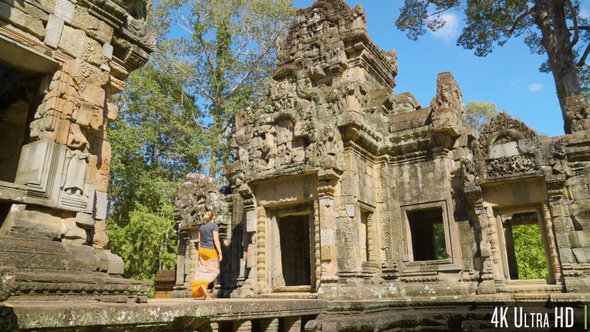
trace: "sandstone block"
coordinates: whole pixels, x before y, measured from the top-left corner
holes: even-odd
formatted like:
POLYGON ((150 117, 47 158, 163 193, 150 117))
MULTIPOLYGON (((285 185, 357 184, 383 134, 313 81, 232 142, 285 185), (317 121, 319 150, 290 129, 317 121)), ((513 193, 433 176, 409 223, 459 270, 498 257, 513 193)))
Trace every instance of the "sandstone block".
POLYGON ((58 47, 59 49, 72 56, 78 58, 80 58, 84 49, 84 45, 86 37, 84 31, 72 28, 66 25, 63 30, 60 41, 58 47))
MULTIPOLYGON (((0 302, 4 301, 9 298, 11 294, 15 284, 16 278, 16 271, 15 267, 7 266, 0 266, 0 302)), ((0 323, 0 328, 4 327, 0 323)))
POLYGON ((574 262, 574 259, 572 250, 569 248, 560 248, 559 251, 560 259, 562 263, 570 263, 570 264, 574 262))
POLYGON ((583 264, 590 263, 590 248, 574 248, 572 250, 575 258, 578 263, 583 264))
POLYGON ((94 110, 93 105, 87 102, 82 102, 79 109, 74 113, 73 117, 77 124, 83 127, 89 127, 91 121, 94 113, 94 110))
POLYGON ((96 220, 94 227, 93 246, 99 248, 103 248, 107 245, 108 241, 108 237, 106 233, 106 222, 103 220, 96 220))
POLYGON ((74 14, 76 6, 75 3, 68 0, 56 0, 55 9, 55 15, 61 18, 66 22, 68 23, 72 23, 72 21, 74 14))
POLYGON ((49 213, 50 209, 44 208, 37 210, 28 210, 24 204, 13 204, 0 230, 0 235, 8 235, 16 237, 36 239, 40 239, 57 240, 61 239, 62 229, 62 223, 61 218, 53 215, 49 213))
POLYGON ((62 220, 62 243, 81 245, 85 244, 87 240, 87 232, 83 229, 77 226, 75 218, 69 218, 62 220))
POLYGON ((82 59, 89 63, 94 65, 98 67, 102 64, 103 60, 102 51, 102 46, 96 41, 90 38, 86 38, 82 55, 82 59))
POLYGON ((95 194, 95 207, 94 216, 96 219, 100 219, 103 220, 107 218, 108 198, 107 194, 106 192, 96 191, 95 194))
POLYGON ((108 109, 107 114, 107 118, 109 121, 113 121, 117 118, 119 110, 117 106, 111 103, 108 103, 107 105, 108 109))
POLYGON ((55 6, 56 0, 38 0, 37 2, 44 7, 49 11, 49 9, 51 9, 55 8, 55 6))
POLYGON ((105 250, 105 252, 108 258, 108 271, 106 271, 110 274, 121 275, 124 273, 124 264, 123 260, 119 256, 112 254, 110 250, 105 250))
POLYGON ((88 102, 94 106, 102 109, 105 105, 105 100, 106 96, 105 91, 102 87, 88 84, 82 94, 84 100, 88 102))
POLYGON ((47 25, 46 29, 47 29, 45 38, 44 43, 49 46, 56 49, 59 43, 64 26, 64 20, 54 15, 50 15, 48 19, 47 25))
POLYGON ((590 204, 586 201, 582 202, 577 202, 571 206, 571 218, 576 229, 590 230, 590 204))
POLYGON ((0 16, 9 22, 22 29, 30 33, 39 39, 43 39, 45 36, 45 28, 41 19, 34 17, 3 2, 0 2, 0 16))
POLYGON ((109 43, 113 37, 114 29, 109 25, 90 14, 86 8, 77 7, 74 13, 72 22, 72 26, 84 30, 87 34, 87 35, 96 40, 102 44, 109 43))
POLYGON ((107 58, 108 59, 112 59, 113 55, 113 46, 111 45, 112 44, 107 43, 103 44, 103 53, 102 51, 103 56, 107 58))
POLYGON ((95 221, 92 215, 86 213, 80 212, 79 211, 76 215, 75 221, 78 226, 84 228, 88 229, 92 229, 94 227, 95 221))

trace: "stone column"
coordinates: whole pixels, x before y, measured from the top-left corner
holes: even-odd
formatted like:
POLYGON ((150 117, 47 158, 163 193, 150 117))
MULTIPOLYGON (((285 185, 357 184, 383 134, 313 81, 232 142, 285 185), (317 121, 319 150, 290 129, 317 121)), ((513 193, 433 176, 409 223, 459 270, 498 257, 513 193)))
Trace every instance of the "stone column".
POLYGON ((177 260, 176 279, 174 289, 172 293, 172 298, 182 298, 187 297, 187 288, 191 279, 189 276, 190 272, 191 250, 192 244, 188 235, 186 231, 180 231, 178 234, 178 238, 179 244, 178 246, 179 250, 177 256, 177 260))
POLYGON ((284 332, 300 332, 301 330, 301 326, 302 322, 300 316, 296 316, 294 317, 285 317, 284 320, 284 332))
POLYGON ((267 245, 266 237, 266 212, 264 207, 258 207, 256 210, 256 221, 257 225, 256 244, 257 242, 256 251, 256 278, 258 283, 266 283, 267 281, 266 275, 267 267, 267 263, 266 258, 265 249, 267 245))
POLYGON ((233 331, 236 332, 248 332, 252 331, 252 322, 249 320, 241 320, 239 321, 234 321, 233 324, 233 331))
POLYGON ((218 332, 219 330, 219 323, 215 322, 211 322, 204 325, 205 326, 200 326, 197 330, 197 331, 208 332, 218 332))
POLYGON ((481 277, 481 282, 478 286, 478 294, 495 294, 496 292, 494 281, 493 259, 492 246, 490 236, 490 227, 493 230, 494 223, 489 223, 486 209, 483 205, 483 198, 481 188, 477 186, 472 186, 464 189, 469 204, 473 209, 475 221, 475 227, 479 235, 479 241, 480 257, 482 266, 481 277))
POLYGON ((272 318, 270 319, 262 319, 261 322, 261 331, 266 332, 278 332, 279 328, 279 319, 277 318, 272 318))
POLYGON ((323 290, 323 294, 327 291, 326 287, 330 288, 337 285, 338 279, 338 267, 336 261, 336 250, 334 229, 336 229, 336 217, 334 197, 334 188, 333 183, 336 179, 320 179, 318 189, 319 205, 318 203, 320 230, 319 228, 320 244, 320 257, 321 265, 320 286, 323 290))

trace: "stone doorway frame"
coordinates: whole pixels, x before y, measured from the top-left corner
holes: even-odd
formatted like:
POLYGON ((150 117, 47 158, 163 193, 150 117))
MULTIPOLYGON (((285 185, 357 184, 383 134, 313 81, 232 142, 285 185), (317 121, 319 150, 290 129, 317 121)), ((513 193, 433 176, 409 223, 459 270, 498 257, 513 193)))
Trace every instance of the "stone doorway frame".
POLYGON ((268 269, 269 285, 273 292, 307 292, 312 293, 316 291, 316 263, 317 257, 315 247, 319 239, 315 231, 315 220, 314 216, 315 210, 312 202, 278 207, 267 210, 267 225, 268 227, 266 249, 266 255, 268 269), (276 278, 283 273, 281 256, 279 227, 278 225, 279 219, 289 216, 308 216, 310 261, 309 259, 310 273, 310 285, 295 286, 276 285, 276 278))
MULTIPOLYGON (((37 105, 30 104, 28 112, 34 112, 33 108, 37 107, 43 97, 47 91, 53 74, 60 69, 61 65, 57 60, 62 60, 61 58, 53 59, 38 50, 25 45, 36 45, 34 42, 14 32, 2 28, 2 33, 7 35, 0 34, 0 63, 7 67, 22 73, 37 81, 36 94, 30 102, 35 102, 37 105), (14 38, 14 40, 9 39, 7 36, 14 38)), ((0 181, 0 201, 11 203, 25 203, 28 188, 26 184, 17 184, 15 179, 12 181, 0 181)), ((25 136, 30 134, 26 129, 24 140, 19 148, 19 156, 22 152, 23 148, 30 137, 25 136)), ((32 117, 28 116, 26 127, 30 125, 32 117)), ((21 159, 16 167, 20 167, 21 159)))
POLYGON ((501 274, 505 281, 510 284, 524 284, 539 283, 556 284, 560 274, 556 243, 551 239, 555 239, 555 235, 552 226, 550 213, 546 206, 542 203, 532 203, 509 207, 493 207, 494 221, 497 235, 499 256, 501 259, 498 267, 502 270, 501 274), (511 216, 518 213, 525 213, 528 212, 536 212, 546 257, 547 262, 548 276, 547 280, 539 279, 524 280, 518 279, 511 279, 508 258, 507 247, 507 242, 504 231, 504 224, 508 216, 511 216))

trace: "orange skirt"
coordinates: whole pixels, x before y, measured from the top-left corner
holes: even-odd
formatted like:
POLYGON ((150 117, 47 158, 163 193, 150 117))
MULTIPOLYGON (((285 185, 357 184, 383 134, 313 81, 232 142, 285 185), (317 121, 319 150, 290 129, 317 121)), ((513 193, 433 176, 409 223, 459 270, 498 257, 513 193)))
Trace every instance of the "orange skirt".
POLYGON ((219 263, 219 258, 216 250, 209 248, 199 248, 199 263, 197 268, 195 272, 194 280, 192 283, 192 297, 197 298, 205 296, 200 286, 203 285, 207 289, 210 283, 214 281, 220 272, 219 263))

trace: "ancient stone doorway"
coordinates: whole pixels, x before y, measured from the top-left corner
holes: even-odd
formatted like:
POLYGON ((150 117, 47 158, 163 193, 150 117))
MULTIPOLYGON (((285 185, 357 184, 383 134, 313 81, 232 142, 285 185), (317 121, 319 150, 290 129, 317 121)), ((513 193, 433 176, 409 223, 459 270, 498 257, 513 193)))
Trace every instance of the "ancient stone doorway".
POLYGON ((0 64, 0 139, 2 143, 0 146, 0 181, 10 182, 14 182, 18 166, 22 145, 26 143, 28 136, 29 125, 34 113, 34 107, 32 107, 33 91, 38 84, 39 80, 11 67, 0 64))
POLYGON ((271 267, 273 275, 273 289, 276 291, 310 291, 313 284, 312 268, 313 246, 312 216, 309 211, 301 211, 275 215, 274 219, 274 232, 272 239, 274 249, 271 255, 271 267))
POLYGON ((510 280, 554 280, 554 272, 552 268, 552 259, 550 253, 552 250, 548 236, 544 219, 540 209, 520 209, 516 210, 504 210, 497 214, 498 226, 501 227, 500 235, 504 273, 505 277, 510 280))
POLYGON ((292 215, 279 218, 278 224, 280 239, 282 267, 283 276, 285 281, 285 286, 299 286, 311 284, 310 237, 309 235, 310 231, 309 216, 305 215, 292 215))

